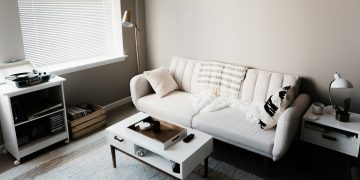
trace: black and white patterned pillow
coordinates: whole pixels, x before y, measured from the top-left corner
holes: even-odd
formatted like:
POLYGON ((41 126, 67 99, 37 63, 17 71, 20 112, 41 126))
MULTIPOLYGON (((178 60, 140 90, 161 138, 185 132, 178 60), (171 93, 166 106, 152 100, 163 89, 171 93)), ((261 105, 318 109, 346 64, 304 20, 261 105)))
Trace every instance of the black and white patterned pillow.
POLYGON ((272 95, 269 97, 264 106, 263 113, 266 113, 266 116, 261 116, 264 117, 269 116, 269 118, 262 118, 259 122, 261 128, 264 129, 269 129, 275 126, 276 126, 277 123, 282 113, 292 102, 294 98, 294 90, 291 86, 287 86, 280 89, 272 95))

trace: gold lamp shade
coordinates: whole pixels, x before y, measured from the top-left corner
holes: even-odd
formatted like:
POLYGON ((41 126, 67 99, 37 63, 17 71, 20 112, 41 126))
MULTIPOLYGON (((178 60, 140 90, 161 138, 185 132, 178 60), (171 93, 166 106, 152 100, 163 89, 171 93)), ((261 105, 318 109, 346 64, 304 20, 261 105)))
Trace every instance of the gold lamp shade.
POLYGON ((126 10, 125 10, 122 20, 122 26, 125 27, 129 27, 127 28, 132 27, 135 25, 131 22, 131 15, 130 11, 126 10))

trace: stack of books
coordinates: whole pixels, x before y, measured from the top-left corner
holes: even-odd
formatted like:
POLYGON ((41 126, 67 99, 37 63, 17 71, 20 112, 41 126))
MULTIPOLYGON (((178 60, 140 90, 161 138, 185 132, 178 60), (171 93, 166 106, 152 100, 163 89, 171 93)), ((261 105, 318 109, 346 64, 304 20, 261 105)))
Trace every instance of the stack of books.
POLYGON ((54 115, 49 116, 50 122, 50 133, 52 134, 56 134, 64 131, 65 129, 64 119, 63 114, 61 111, 60 113, 52 114, 54 115))
POLYGON ((73 120, 78 119, 87 115, 91 113, 91 110, 89 109, 83 108, 76 106, 71 106, 67 108, 67 115, 69 120, 73 120))

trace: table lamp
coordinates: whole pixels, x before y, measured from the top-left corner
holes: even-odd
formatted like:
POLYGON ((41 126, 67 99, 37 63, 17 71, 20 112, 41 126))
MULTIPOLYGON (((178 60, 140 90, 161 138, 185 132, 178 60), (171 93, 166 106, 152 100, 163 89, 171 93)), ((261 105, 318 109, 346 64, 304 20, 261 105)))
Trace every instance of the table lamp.
POLYGON ((138 38, 138 32, 140 31, 136 24, 132 22, 131 21, 131 15, 130 11, 126 10, 125 11, 122 20, 122 26, 126 28, 134 28, 135 34, 135 38, 136 54, 137 70, 138 75, 140 72, 140 68, 139 55, 138 38))
POLYGON ((336 108, 336 105, 333 103, 331 93, 331 89, 340 89, 349 88, 353 88, 353 86, 351 82, 345 79, 341 78, 340 74, 337 71, 334 75, 334 80, 332 80, 329 86, 329 97, 331 104, 334 107, 332 108, 336 108))
POLYGON ((342 119, 348 120, 349 116, 348 112, 350 104, 350 98, 346 98, 344 102, 345 102, 345 106, 344 109, 339 108, 338 106, 333 103, 331 93, 331 89, 338 89, 353 88, 353 86, 351 82, 345 79, 341 78, 340 74, 337 71, 334 75, 334 80, 332 80, 329 86, 329 97, 333 110, 336 110, 336 119, 342 121, 342 119), (341 115, 345 115, 344 114, 348 117, 343 118, 341 115))

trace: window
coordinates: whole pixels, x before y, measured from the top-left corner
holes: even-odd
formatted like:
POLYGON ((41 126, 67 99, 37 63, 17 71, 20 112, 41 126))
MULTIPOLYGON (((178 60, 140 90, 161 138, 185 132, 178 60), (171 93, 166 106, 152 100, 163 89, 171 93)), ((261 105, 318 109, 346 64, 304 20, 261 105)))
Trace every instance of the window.
POLYGON ((119 0, 18 0, 22 32, 26 59, 31 60, 35 65, 39 67, 57 64, 71 61, 88 59, 96 57, 109 56, 115 57, 122 54, 122 46, 120 12, 120 4, 119 0))

